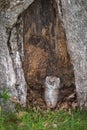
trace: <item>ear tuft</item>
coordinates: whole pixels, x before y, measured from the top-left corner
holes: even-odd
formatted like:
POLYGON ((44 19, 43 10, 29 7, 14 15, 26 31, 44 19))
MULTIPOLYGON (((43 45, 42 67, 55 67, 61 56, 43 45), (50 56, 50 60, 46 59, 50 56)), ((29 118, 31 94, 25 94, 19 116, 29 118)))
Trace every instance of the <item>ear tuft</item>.
POLYGON ((50 80, 49 79, 49 76, 46 76, 46 81, 50 80))
POLYGON ((57 78, 57 80, 60 84, 60 78, 57 78))

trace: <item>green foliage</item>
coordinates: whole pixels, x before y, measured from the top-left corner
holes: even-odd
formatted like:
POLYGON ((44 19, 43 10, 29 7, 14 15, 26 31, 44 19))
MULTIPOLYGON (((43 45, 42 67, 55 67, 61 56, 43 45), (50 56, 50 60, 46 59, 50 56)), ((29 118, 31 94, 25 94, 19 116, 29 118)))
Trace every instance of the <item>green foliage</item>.
POLYGON ((0 98, 4 100, 3 101, 5 104, 10 97, 8 90, 6 88, 2 88, 4 89, 0 92, 0 98))
POLYGON ((87 130, 87 111, 79 111, 81 110, 73 111, 67 111, 69 112, 61 111, 43 111, 35 109, 34 110, 30 110, 27 112, 25 111, 21 111, 17 113, 9 113, 5 115, 0 115, 0 130, 16 130, 14 129, 19 130, 87 130))
POLYGON ((2 110, 0 106, 0 130, 5 130, 4 125, 4 117, 2 115, 2 110))

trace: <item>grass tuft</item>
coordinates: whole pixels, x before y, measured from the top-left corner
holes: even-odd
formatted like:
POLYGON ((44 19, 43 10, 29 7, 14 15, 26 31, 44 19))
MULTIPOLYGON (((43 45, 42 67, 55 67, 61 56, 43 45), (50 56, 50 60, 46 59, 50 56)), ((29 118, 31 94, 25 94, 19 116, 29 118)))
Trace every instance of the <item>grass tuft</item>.
POLYGON ((58 110, 52 111, 49 110, 45 111, 35 109, 33 110, 28 110, 27 112, 25 111, 21 111, 17 113, 9 113, 5 115, 2 115, 1 111, 0 114, 0 130, 87 130, 87 111, 82 111, 78 110, 76 111, 70 110, 66 112, 62 110, 63 111, 56 111, 58 110))

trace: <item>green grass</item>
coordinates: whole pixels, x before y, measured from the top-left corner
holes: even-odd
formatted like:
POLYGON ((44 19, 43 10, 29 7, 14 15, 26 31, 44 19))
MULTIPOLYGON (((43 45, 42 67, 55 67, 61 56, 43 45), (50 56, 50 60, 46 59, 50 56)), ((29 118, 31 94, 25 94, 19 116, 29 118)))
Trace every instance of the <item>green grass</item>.
POLYGON ((75 111, 71 111, 71 110, 66 112, 62 111, 56 111, 58 110, 52 111, 46 111, 38 110, 34 109, 34 110, 22 111, 18 113, 9 113, 5 115, 2 115, 1 111, 0 114, 0 130, 87 130, 87 111, 81 111, 79 110, 75 111))

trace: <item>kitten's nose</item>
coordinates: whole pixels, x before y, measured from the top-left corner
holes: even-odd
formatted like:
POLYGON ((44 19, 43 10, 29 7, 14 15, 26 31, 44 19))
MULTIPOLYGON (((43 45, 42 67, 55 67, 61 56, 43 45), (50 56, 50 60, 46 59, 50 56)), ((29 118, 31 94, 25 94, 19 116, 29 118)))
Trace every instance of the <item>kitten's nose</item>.
POLYGON ((54 82, 49 82, 50 85, 54 86, 54 82))

